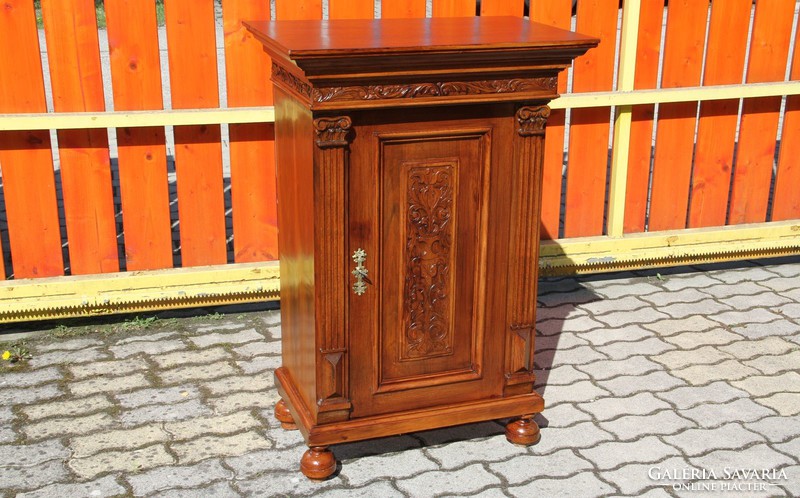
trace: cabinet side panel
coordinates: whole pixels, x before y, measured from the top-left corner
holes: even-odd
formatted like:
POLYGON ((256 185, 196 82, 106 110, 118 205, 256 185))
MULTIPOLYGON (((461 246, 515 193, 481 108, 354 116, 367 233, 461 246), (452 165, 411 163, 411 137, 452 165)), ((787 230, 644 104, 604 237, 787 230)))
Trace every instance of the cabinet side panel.
POLYGON ((282 365, 288 369, 309 410, 316 415, 314 269, 313 160, 313 132, 310 112, 296 100, 276 87, 274 96, 276 117, 276 160, 280 261, 282 340, 282 365))

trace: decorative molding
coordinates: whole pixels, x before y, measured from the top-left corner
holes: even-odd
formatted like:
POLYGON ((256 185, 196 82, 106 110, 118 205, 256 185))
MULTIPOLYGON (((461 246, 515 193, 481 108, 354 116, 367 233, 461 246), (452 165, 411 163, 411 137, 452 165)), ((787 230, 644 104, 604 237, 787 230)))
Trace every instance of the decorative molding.
POLYGON ((310 85, 291 73, 275 62, 273 60, 272 65, 272 78, 274 82, 280 82, 287 86, 296 92, 309 99, 311 98, 312 89, 310 85))
POLYGON ((410 168, 408 175, 408 205, 406 254, 407 264, 404 291, 405 301, 404 320, 406 328, 401 349, 401 359, 418 359, 452 353, 449 311, 451 304, 450 288, 451 274, 450 261, 452 254, 453 165, 442 165, 410 168))
POLYGON ((316 103, 322 103, 342 101, 365 100, 369 101, 378 100, 406 99, 470 95, 517 93, 533 91, 556 91, 557 77, 542 77, 540 78, 521 78, 460 82, 429 82, 406 84, 371 85, 357 86, 316 88, 312 89, 311 98, 316 103))
POLYGON ((313 125, 317 133, 316 145, 321 148, 342 147, 348 145, 347 134, 351 130, 352 122, 350 118, 346 116, 341 116, 337 117, 322 117, 313 120, 313 125))
POLYGON ((544 135, 546 123, 550 113, 550 108, 544 104, 543 106, 530 107, 526 106, 518 109, 516 116, 519 124, 518 133, 523 136, 544 135))

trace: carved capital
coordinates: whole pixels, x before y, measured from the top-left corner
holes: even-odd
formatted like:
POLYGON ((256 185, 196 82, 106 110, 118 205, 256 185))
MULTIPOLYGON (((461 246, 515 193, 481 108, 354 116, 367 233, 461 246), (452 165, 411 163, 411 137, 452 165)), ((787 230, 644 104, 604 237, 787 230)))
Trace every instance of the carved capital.
POLYGON ((352 122, 350 118, 346 116, 341 116, 337 117, 325 117, 317 118, 312 122, 317 134, 316 145, 321 148, 342 147, 348 145, 347 134, 351 130, 352 122))
POLYGON ((528 106, 522 107, 517 111, 516 116, 519 123, 518 133, 522 136, 544 135, 546 122, 550 114, 550 108, 545 105, 541 106, 531 107, 528 106))

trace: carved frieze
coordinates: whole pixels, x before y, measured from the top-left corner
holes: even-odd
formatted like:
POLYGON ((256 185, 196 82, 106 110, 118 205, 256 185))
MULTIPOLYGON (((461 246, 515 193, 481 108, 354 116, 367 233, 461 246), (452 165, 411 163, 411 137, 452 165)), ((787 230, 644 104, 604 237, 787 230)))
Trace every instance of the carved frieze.
POLYGON ((273 81, 282 83, 306 98, 311 98, 311 86, 300 79, 273 61, 272 66, 272 77, 273 81))

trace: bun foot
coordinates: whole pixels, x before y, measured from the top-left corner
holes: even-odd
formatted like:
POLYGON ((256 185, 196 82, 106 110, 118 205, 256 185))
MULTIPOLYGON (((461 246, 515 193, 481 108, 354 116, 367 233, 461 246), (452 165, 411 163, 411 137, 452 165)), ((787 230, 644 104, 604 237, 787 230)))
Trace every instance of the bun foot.
POLYGON ((283 399, 280 399, 275 407, 274 414, 276 419, 281 423, 281 427, 286 430, 296 430, 297 427, 288 408, 288 407, 283 399))
POLYGON ((509 422, 506 426, 505 434, 508 441, 514 444, 526 446, 536 444, 540 439, 540 430, 536 422, 533 421, 533 415, 528 415, 516 420, 509 422))
POLYGON ((314 480, 323 480, 333 474, 336 469, 336 459, 332 452, 325 447, 312 447, 303 454, 301 459, 300 466, 302 473, 307 477, 314 480))

